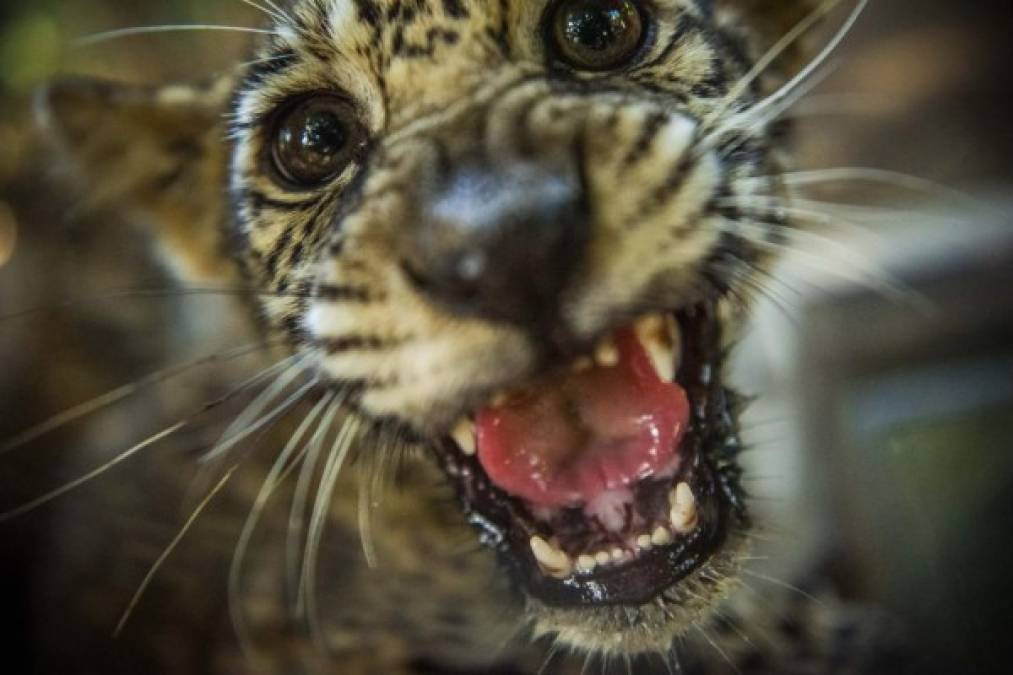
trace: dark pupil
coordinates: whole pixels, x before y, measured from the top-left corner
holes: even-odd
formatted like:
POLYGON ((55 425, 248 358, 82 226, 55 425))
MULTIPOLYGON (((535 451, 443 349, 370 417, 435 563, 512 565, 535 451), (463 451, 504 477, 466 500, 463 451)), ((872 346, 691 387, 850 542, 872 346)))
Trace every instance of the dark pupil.
POLYGON ((642 28, 639 12, 630 0, 568 0, 562 4, 556 23, 557 37, 564 55, 577 66, 602 68, 616 65, 631 54, 639 44, 642 28))
POLYGON ((330 110, 317 108, 297 113, 283 129, 279 140, 283 157, 288 170, 296 180, 309 182, 322 180, 328 178, 340 168, 340 159, 348 139, 346 128, 337 114, 330 110))

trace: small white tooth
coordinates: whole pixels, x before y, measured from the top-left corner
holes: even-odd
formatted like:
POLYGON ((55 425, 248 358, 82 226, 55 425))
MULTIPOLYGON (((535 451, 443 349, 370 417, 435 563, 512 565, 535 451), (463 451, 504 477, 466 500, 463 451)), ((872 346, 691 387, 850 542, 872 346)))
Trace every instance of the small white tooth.
POLYGON ((610 563, 612 559, 610 553, 607 551, 600 551, 595 554, 595 560, 598 565, 606 565, 610 563))
POLYGON ((646 550, 652 548, 652 540, 651 535, 647 534, 643 534, 638 537, 636 541, 638 548, 646 550))
POLYGON ((451 435, 463 453, 470 456, 476 454, 476 432, 474 422, 464 417, 454 428, 451 435))
POLYGON ((670 518, 674 531, 680 534, 688 534, 696 528, 698 521, 698 512, 696 499, 689 484, 681 481, 669 494, 669 500, 671 507, 670 518))
POLYGON ((586 554, 582 554, 577 559, 576 565, 578 570, 584 572, 589 572, 594 570, 597 565, 595 558, 586 554))
POLYGON ((620 355, 617 345, 610 339, 599 344, 595 350, 594 359, 596 364, 603 367, 614 367, 620 362, 620 355))
POLYGON ((533 553, 542 570, 551 576, 558 578, 568 577, 573 571, 573 561, 565 552, 555 547, 544 539, 538 536, 532 536, 529 543, 533 553))
POLYGON ((622 561, 625 557, 625 552, 622 548, 616 547, 611 550, 610 555, 613 562, 622 561))
POLYGON ((678 333, 678 328, 672 316, 655 314, 642 318, 635 323, 635 330, 642 345, 650 358, 659 378, 667 382, 674 382, 677 366, 677 360, 680 349, 678 333))
POLYGON ((671 534, 668 529, 662 526, 658 526, 651 535, 651 543, 655 546, 664 546, 672 543, 673 539, 671 534))
POLYGON ((594 368, 594 362, 592 358, 587 356, 583 356, 577 358, 573 363, 571 367, 573 372, 579 373, 588 371, 594 368))

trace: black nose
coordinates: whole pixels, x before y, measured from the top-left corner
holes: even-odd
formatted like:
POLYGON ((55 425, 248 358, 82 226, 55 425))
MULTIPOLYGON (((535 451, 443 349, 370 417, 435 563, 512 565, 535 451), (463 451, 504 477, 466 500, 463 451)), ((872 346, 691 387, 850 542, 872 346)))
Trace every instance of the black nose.
POLYGON ((498 169, 470 166, 452 169, 445 179, 422 191, 419 222, 415 223, 406 253, 406 266, 420 288, 456 313, 534 327, 553 320, 562 293, 580 259, 587 240, 588 224, 580 181, 565 171, 553 171, 540 166, 521 164, 498 169))

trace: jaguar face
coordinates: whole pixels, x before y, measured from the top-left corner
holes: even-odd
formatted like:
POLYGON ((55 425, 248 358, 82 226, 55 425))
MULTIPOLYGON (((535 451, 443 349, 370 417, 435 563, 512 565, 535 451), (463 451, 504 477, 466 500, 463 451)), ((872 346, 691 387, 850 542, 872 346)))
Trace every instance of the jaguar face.
POLYGON ((776 175, 767 124, 714 135, 724 112, 748 110, 758 96, 755 86, 737 87, 751 66, 707 3, 687 0, 554 0, 550 2, 319 2, 297 2, 246 74, 236 96, 231 190, 239 210, 235 225, 247 274, 265 288, 296 292, 296 299, 269 298, 261 311, 367 419, 405 431, 429 447, 454 484, 483 542, 496 550, 532 603, 561 618, 651 603, 711 561, 743 518, 734 465, 735 405, 722 383, 723 331, 729 299, 748 294, 745 279, 764 260, 763 250, 734 235, 734 220, 721 201, 745 193, 750 178, 776 175))
MULTIPOLYGON (((159 197, 132 197, 138 210, 187 223, 169 231, 170 245, 193 250, 193 224, 211 217, 228 224, 223 239, 255 294, 257 313, 325 390, 373 427, 415 440, 443 468, 481 542, 495 551, 525 600, 530 625, 573 646, 606 651, 664 650, 722 596, 732 581, 746 515, 738 482, 738 399, 723 383, 723 360, 731 331, 787 225, 774 213, 747 220, 735 205, 782 194, 779 114, 790 90, 771 95, 770 60, 755 62, 756 41, 749 22, 773 24, 779 16, 805 17, 805 2, 773 10, 765 4, 682 0, 299 0, 271 12, 275 20, 255 57, 226 88, 207 88, 185 101, 173 91, 121 99, 120 107, 158 121, 158 148, 176 148, 175 135, 206 150, 203 169, 178 168, 174 162, 115 175, 128 189, 160 184, 159 197), (228 183, 229 205, 200 207, 202 197, 219 181, 228 183), (228 99, 228 143, 217 144, 222 111, 213 102, 228 99)), ((55 90, 48 105, 80 155, 112 144, 124 157, 138 151, 94 104, 112 96, 55 90)), ((196 270, 214 269, 216 257, 204 256, 196 270)))

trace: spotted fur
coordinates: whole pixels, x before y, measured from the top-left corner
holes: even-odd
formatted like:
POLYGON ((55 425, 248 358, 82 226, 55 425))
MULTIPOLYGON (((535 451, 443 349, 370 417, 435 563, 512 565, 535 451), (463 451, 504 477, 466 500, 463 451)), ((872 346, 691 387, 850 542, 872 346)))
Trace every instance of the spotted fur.
MULTIPOLYGON (((45 102, 49 123, 71 157, 90 170, 97 197, 154 222, 184 277, 245 282, 254 291, 250 303, 269 335, 280 336, 322 376, 324 390, 340 391, 349 411, 385 433, 367 435, 359 454, 384 452, 383 438, 407 438, 422 444, 447 432, 454 419, 501 388, 541 372, 562 354, 580 351, 617 325, 648 311, 715 301, 731 316, 748 300, 784 224, 775 218, 745 226, 729 202, 758 193, 777 195, 786 161, 785 132, 776 115, 748 117, 807 55, 799 39, 754 80, 750 70, 759 57, 818 4, 801 0, 656 0, 645 4, 656 26, 635 60, 612 72, 580 73, 556 61, 544 40, 545 0, 296 0, 275 11, 277 21, 248 66, 204 87, 137 91, 78 82, 53 86, 45 102), (534 330, 524 321, 463 313, 432 296, 414 272, 434 263, 420 252, 416 235, 432 182, 457 167, 476 163, 486 167, 536 167, 579 181, 589 217, 579 256, 534 330), (322 91, 350 102, 367 137, 342 174, 314 189, 293 189, 278 181, 269 168, 270 137, 278 116, 292 101, 322 91)), ((715 652, 731 659, 709 636, 736 621, 714 610, 734 589, 747 538, 742 534, 689 578, 644 607, 555 610, 523 596, 499 578, 491 554, 456 555, 450 542, 471 537, 461 515, 427 479, 440 479, 428 458, 412 456, 401 468, 410 477, 391 504, 375 542, 390 566, 376 573, 351 554, 357 521, 353 478, 341 478, 330 512, 335 542, 320 564, 334 576, 320 592, 325 646, 338 672, 398 672, 412 663, 482 669, 499 660, 533 672, 545 658, 543 643, 508 640, 520 628, 609 663, 662 654, 688 641, 687 654, 715 652)), ((777 672, 787 655, 749 652, 734 659, 757 672, 777 672)), ((250 616, 279 616, 269 592, 265 609, 246 607, 250 616)), ((266 660, 267 667, 288 673, 283 649, 266 660)), ((284 631, 269 619, 257 631, 284 631)), ((278 569, 269 559, 258 570, 278 569)))

